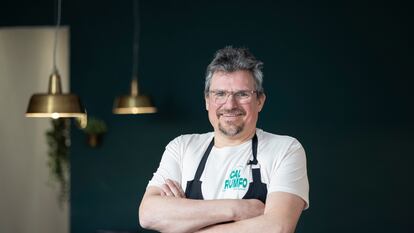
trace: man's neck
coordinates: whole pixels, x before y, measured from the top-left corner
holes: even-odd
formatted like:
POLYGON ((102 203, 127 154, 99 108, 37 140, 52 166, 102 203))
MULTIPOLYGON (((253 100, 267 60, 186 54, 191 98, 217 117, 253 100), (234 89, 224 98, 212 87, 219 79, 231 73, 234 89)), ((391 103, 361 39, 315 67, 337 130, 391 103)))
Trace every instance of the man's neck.
POLYGON ((214 132, 214 146, 218 147, 218 148, 230 146, 236 146, 241 144, 249 140, 251 140, 256 132, 256 129, 255 129, 250 132, 244 134, 233 136, 227 136, 225 135, 221 132, 214 132))

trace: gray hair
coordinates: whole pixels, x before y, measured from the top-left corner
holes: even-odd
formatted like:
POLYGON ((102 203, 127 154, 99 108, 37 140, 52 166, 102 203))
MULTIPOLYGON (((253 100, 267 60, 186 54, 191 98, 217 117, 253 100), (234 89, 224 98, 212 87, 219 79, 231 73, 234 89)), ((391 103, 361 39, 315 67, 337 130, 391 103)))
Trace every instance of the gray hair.
POLYGON ((205 86, 205 95, 208 95, 212 77, 214 73, 219 71, 226 72, 233 72, 241 70, 247 71, 251 73, 253 77, 255 84, 255 88, 258 95, 264 94, 263 85, 262 87, 263 79, 263 75, 262 70, 263 66, 263 62, 257 60, 249 50, 245 48, 235 48, 228 46, 224 48, 217 51, 212 61, 208 66, 206 71, 205 86))

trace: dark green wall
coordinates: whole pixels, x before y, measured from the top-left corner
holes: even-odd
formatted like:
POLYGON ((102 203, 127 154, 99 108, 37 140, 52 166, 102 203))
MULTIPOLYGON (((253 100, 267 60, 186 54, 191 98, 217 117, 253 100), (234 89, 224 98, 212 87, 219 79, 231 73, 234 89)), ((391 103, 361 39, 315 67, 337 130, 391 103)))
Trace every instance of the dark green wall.
MULTIPOLYGON (((110 113, 114 97, 128 92, 132 66, 132 3, 128 1, 64 1, 63 23, 71 27, 71 90, 80 95, 89 113, 104 119, 109 127, 103 146, 97 149, 87 148, 84 133, 73 127, 71 154, 72 172, 71 231, 75 233, 94 232, 99 229, 137 230, 137 208, 148 181, 157 167, 165 145, 173 138, 184 133, 205 132, 211 130, 203 104, 203 79, 205 68, 216 50, 228 45, 249 47, 258 58, 264 61, 265 85, 267 101, 258 126, 270 132, 290 135, 299 139, 307 150, 311 208, 303 213, 297 232, 409 232, 413 227, 411 210, 413 193, 411 167, 414 162, 412 149, 414 120, 413 108, 412 39, 411 13, 408 6, 401 2, 357 1, 311 1, 307 2, 285 1, 141 1, 141 29, 139 74, 142 91, 151 95, 160 111, 155 115, 118 116, 110 113)), ((6 1, 0 12, 0 26, 53 24, 53 0, 40 3, 6 1)))

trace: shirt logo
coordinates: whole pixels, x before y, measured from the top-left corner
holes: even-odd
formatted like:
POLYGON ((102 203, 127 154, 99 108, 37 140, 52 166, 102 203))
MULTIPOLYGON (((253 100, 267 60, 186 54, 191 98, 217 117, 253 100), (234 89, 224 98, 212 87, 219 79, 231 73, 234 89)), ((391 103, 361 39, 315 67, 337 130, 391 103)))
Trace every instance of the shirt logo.
POLYGON ((233 169, 230 173, 229 177, 224 182, 224 190, 222 191, 231 190, 245 190, 247 187, 248 183, 249 183, 247 178, 241 176, 241 166, 233 169))

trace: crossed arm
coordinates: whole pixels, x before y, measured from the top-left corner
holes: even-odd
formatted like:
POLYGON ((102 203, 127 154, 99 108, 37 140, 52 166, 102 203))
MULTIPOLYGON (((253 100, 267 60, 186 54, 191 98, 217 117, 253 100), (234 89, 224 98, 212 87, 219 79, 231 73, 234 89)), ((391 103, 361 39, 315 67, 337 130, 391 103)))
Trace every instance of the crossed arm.
POLYGON ((155 230, 162 232, 175 232, 179 233, 184 232, 251 232, 294 232, 296 225, 304 206, 304 201, 299 197, 292 194, 281 192, 270 193, 267 198, 266 207, 261 201, 253 199, 245 200, 221 199, 223 200, 194 200, 185 198, 184 193, 179 184, 168 179, 161 188, 157 187, 149 187, 143 197, 139 210, 139 219, 142 227, 155 230))

